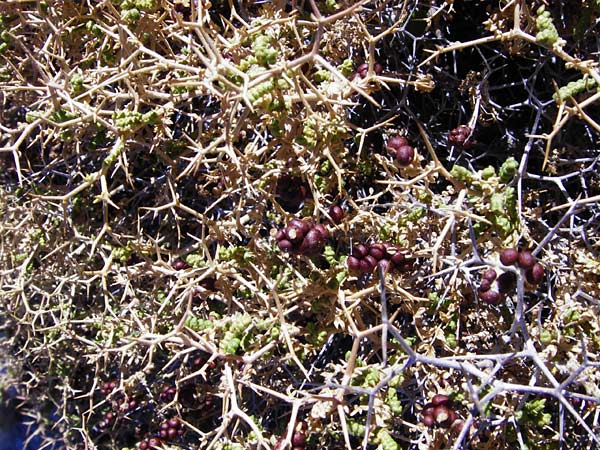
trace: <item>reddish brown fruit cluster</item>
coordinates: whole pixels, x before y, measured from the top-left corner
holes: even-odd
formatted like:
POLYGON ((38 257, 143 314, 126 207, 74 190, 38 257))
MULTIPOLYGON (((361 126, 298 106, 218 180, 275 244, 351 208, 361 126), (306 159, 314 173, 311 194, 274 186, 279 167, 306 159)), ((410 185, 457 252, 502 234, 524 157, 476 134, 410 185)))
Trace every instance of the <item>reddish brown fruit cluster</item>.
POLYGON ((188 263, 180 259, 179 259, 172 261, 171 265, 174 270, 183 270, 187 269, 191 267, 188 263))
POLYGON ((160 424, 160 430, 159 434, 161 439, 174 439, 183 435, 184 431, 183 424, 176 418, 172 418, 160 424))
POLYGON ((160 400, 164 402, 170 402, 175 398, 177 391, 175 387, 173 386, 165 386, 162 390, 159 395, 160 400))
POLYGON ((100 422, 98 422, 98 428, 102 430, 106 430, 107 429, 114 424, 116 420, 116 416, 113 411, 108 411, 100 422))
POLYGON ((446 395, 440 394, 436 394, 429 403, 425 405, 422 414, 422 422, 429 427, 434 427, 436 426, 444 428, 448 428, 454 424, 457 420, 457 415, 451 407, 451 403, 450 398, 446 395))
POLYGON ((386 272, 391 270, 396 269, 402 272, 407 272, 411 270, 413 266, 413 260, 409 258, 399 249, 395 246, 389 243, 374 243, 369 245, 359 244, 353 247, 351 255, 348 257, 347 262, 348 267, 351 271, 365 273, 371 273, 376 267, 381 266, 386 272))
POLYGON ((525 271, 525 275, 527 282, 533 285, 540 284, 543 280, 545 273, 544 267, 539 263, 537 261, 535 257, 532 253, 526 250, 520 250, 518 251, 512 248, 506 248, 501 251, 500 258, 501 263, 507 266, 516 265, 525 271))
MULTIPOLYGON (((369 64, 368 63, 364 63, 360 65, 359 65, 355 73, 354 78, 359 78, 359 77, 363 79, 367 77, 368 73, 369 64)), ((377 76, 381 74, 383 70, 383 66, 379 63, 376 62, 373 67, 374 72, 377 76)))
POLYGON ((329 233, 323 224, 314 224, 310 221, 293 218, 284 229, 278 231, 276 238, 280 249, 288 252, 306 255, 313 255, 321 251, 324 245, 329 237, 329 233))
MULTIPOLYGON (((306 434, 308 430, 307 424, 302 421, 297 423, 291 438, 292 450, 304 450, 306 446, 306 434)), ((273 448, 273 450, 282 450, 287 447, 285 447, 285 437, 281 437, 277 442, 273 448)))
POLYGON ((141 450, 159 449, 162 448, 162 442, 159 438, 153 437, 152 438, 146 439, 142 441, 138 444, 138 448, 141 450))
POLYGON ((100 388, 100 392, 103 396, 107 396, 115 390, 118 386, 118 382, 113 380, 114 381, 109 381, 102 383, 100 388))
POLYGON ((336 224, 340 224, 344 218, 345 217, 345 213, 343 209, 339 206, 337 205, 333 205, 329 208, 328 213, 332 223, 336 224))
POLYGON ((402 166, 406 166, 410 165, 414 158, 415 152, 414 147, 411 146, 406 138, 402 136, 395 136, 388 140, 385 147, 388 153, 402 166))
POLYGON ((460 125, 449 132, 448 141, 453 144, 468 149, 472 144, 468 138, 472 131, 468 126, 464 125, 460 125))
POLYGON ((119 409, 124 413, 128 413, 134 410, 139 407, 141 402, 140 402, 139 398, 133 397, 129 398, 125 397, 120 404, 119 409))

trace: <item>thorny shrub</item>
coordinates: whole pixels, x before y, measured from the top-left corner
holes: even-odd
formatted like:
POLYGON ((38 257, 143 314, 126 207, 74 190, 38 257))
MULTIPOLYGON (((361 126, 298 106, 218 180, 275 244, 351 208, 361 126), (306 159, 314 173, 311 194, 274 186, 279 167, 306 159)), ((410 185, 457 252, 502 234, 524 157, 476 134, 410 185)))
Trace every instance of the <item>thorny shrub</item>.
POLYGON ((32 2, 9 0, 0 3, 1 170, 2 345, 11 362, 5 381, 16 387, 23 408, 48 448, 305 448, 581 448, 598 445, 600 364, 599 159, 598 1, 551 2, 531 1, 307 1, 75 0, 32 2), (381 253, 379 242, 407 252, 415 261, 408 270, 349 271, 346 260, 358 244, 381 253), (505 248, 528 250, 542 268, 533 276, 517 264, 503 265, 498 254, 505 248), (296 218, 319 227, 319 239, 306 251, 282 251, 302 245, 288 225, 296 218), (403 153, 389 152, 388 142, 402 143, 403 153))

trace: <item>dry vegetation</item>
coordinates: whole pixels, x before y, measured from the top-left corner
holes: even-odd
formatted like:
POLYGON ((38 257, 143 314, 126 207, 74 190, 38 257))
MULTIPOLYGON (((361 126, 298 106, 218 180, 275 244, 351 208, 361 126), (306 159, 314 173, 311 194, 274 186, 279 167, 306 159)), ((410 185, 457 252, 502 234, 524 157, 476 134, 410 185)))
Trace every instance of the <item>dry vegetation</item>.
POLYGON ((554 2, 541 11, 542 1, 320 1, 72 0, 36 2, 0 1, 0 259, 2 349, 12 360, 5 381, 17 388, 23 409, 47 448, 292 449, 419 449, 590 448, 599 445, 600 416, 600 235, 598 1, 554 2), (406 256, 407 264, 349 271, 347 258, 380 241, 406 256), (326 236, 304 246, 286 231, 293 217, 324 225, 326 236), (532 251, 542 275, 498 259, 505 247, 532 251), (386 147, 397 136, 405 137, 415 156, 386 147))

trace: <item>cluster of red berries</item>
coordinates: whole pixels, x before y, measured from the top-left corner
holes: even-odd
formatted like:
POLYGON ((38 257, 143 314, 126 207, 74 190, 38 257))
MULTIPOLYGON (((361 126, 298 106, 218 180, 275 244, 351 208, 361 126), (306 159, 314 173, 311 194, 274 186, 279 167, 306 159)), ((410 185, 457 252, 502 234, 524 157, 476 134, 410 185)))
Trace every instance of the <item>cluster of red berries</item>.
POLYGON ((435 394, 429 403, 424 406, 422 413, 422 421, 426 426, 430 427, 439 426, 437 427, 448 428, 454 425, 458 419, 457 415, 451 406, 451 400, 447 395, 439 394, 435 394))
POLYGON ((385 147, 388 153, 402 166, 406 166, 410 165, 414 158, 415 152, 414 147, 411 146, 406 138, 402 136, 394 136, 387 141, 385 147))
POLYGON ((125 397, 120 404, 119 408, 121 412, 126 413, 128 413, 134 410, 139 406, 140 406, 140 399, 135 397, 130 397, 132 398, 125 397))
MULTIPOLYGON (((498 304, 502 300, 503 296, 511 292, 515 289, 517 279, 515 273, 510 271, 505 272, 498 276, 494 269, 488 269, 482 273, 482 277, 478 291, 478 297, 483 301, 489 304, 498 304)), ((510 248, 505 248, 500 253, 500 261, 503 265, 508 266, 515 265, 525 271, 525 278, 529 284, 534 285, 541 283, 545 272, 543 267, 529 251, 510 248)))
POLYGON ((328 213, 331 220, 334 224, 338 224, 341 223, 345 216, 345 212, 344 211, 340 206, 336 205, 333 205, 329 208, 328 213))
POLYGON ((472 144, 470 140, 468 139, 472 131, 471 128, 465 125, 460 125, 450 131, 448 137, 448 141, 452 144, 468 149, 472 144))
POLYGON ((518 251, 512 248, 505 248, 500 254, 500 261, 504 266, 516 265, 525 271, 525 275, 527 282, 533 285, 540 284, 543 280, 545 272, 543 266, 538 262, 531 252, 524 250, 520 250, 518 251))
POLYGON ((177 259, 177 260, 172 261, 171 265, 174 270, 183 270, 187 269, 191 267, 188 263, 181 259, 177 259))
MULTIPOLYGON (((306 446, 306 434, 308 427, 305 422, 302 421, 297 423, 291 438, 292 450, 304 450, 306 446)), ((273 450, 281 450, 285 449, 285 437, 281 437, 277 442, 273 448, 273 450)))
POLYGON ((152 438, 145 439, 141 441, 138 445, 139 450, 161 449, 162 447, 162 440, 156 437, 152 437, 152 438))
POLYGON ((106 397, 115 390, 118 386, 118 382, 114 380, 112 381, 107 381, 101 384, 100 388, 100 392, 102 396, 106 397))
POLYGON ((98 423, 98 428, 101 430, 105 430, 112 426, 115 422, 116 420, 116 416, 114 412, 113 411, 109 411, 107 412, 106 412, 103 418, 98 423))
POLYGON ((351 271, 365 273, 371 273, 375 268, 379 266, 383 268, 385 272, 396 269, 402 272, 409 272, 413 267, 413 260, 409 258, 398 248, 392 244, 388 243, 374 243, 369 245, 359 244, 353 247, 351 254, 347 260, 348 267, 351 271))
POLYGON ((505 294, 507 294, 514 290, 516 283, 516 275, 512 272, 504 272, 499 277, 494 269, 488 269, 482 273, 482 279, 478 291, 478 297, 484 302, 490 304, 499 304, 505 294))
POLYGON ((288 252, 306 255, 313 255, 321 251, 329 236, 329 232, 325 226, 321 224, 315 224, 307 220, 293 218, 284 229, 278 231, 276 237, 280 249, 288 252))
POLYGON ((183 425, 178 418, 174 417, 163 422, 160 426, 160 430, 159 434, 161 439, 174 439, 183 435, 184 431, 183 425))
MULTIPOLYGON (((360 65, 357 67, 354 77, 355 79, 359 78, 364 79, 367 77, 368 73, 369 64, 368 63, 364 63, 360 65)), ((381 74, 383 70, 383 66, 379 63, 375 62, 373 68, 374 72, 377 76, 381 74)))
POLYGON ((177 391, 175 387, 173 386, 165 386, 161 391, 159 394, 159 399, 164 402, 170 402, 175 398, 177 391))

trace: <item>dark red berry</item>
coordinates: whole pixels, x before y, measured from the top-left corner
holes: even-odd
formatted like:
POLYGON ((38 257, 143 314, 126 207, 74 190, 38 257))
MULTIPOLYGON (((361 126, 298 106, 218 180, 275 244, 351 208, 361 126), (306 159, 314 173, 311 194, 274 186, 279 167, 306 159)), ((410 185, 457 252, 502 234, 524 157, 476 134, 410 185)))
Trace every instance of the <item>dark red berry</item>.
POLYGON ((383 70, 383 66, 379 63, 376 62, 374 65, 374 72, 378 75, 380 75, 381 74, 383 70))
POLYGON ((292 250, 294 246, 293 246, 292 242, 286 239, 285 239, 278 241, 278 247, 283 251, 288 251, 292 250))
POLYGON ((465 148, 469 148, 471 143, 468 140, 469 135, 471 134, 471 130, 468 126, 464 125, 460 125, 450 131, 448 137, 448 141, 453 144, 461 146, 465 148))
POLYGON ((462 432, 462 431, 464 427, 464 421, 459 419, 460 420, 455 420, 452 424, 452 428, 454 428, 458 433, 462 432))
POLYGON ((375 266, 376 265, 372 265, 365 259, 361 259, 360 262, 360 271, 364 273, 368 273, 372 272, 375 266))
MULTIPOLYGON (((406 262, 406 256, 401 252, 397 250, 391 257, 391 261, 397 266, 400 266, 406 262)), ((388 252, 389 254, 389 250, 388 248, 388 252)))
POLYGON ((409 144, 408 140, 405 137, 401 136, 395 136, 391 138, 386 142, 386 148, 389 154, 393 156, 395 155, 397 150, 403 146, 405 146, 409 144))
POLYGON ((353 256, 349 256, 347 259, 347 263, 348 267, 351 271, 359 271, 361 267, 360 261, 357 257, 353 256))
POLYGON ((339 206, 337 205, 333 205, 329 208, 328 213, 331 220, 334 224, 338 224, 341 223, 344 218, 345 214, 343 209, 339 206))
POLYGON ((296 447, 301 447, 303 448, 306 444, 306 436, 303 432, 299 431, 297 431, 292 435, 292 439, 291 441, 293 446, 296 447))
POLYGON ((355 256, 360 259, 368 255, 369 253, 369 248, 362 244, 357 245, 353 247, 352 255, 355 256))
POLYGON ((534 256, 528 251, 520 251, 518 255, 518 261, 517 259, 518 264, 521 268, 528 269, 533 267, 536 262, 536 260, 534 256))
POLYGON ((366 77, 368 73, 368 63, 363 63, 357 67, 356 72, 361 78, 366 78, 366 77))
POLYGON ((501 296, 499 292, 491 290, 486 291, 478 293, 479 298, 484 302, 490 304, 497 304, 501 301, 501 296))
POLYGON ((320 224, 316 224, 313 228, 320 236, 320 240, 324 243, 329 237, 329 233, 327 229, 324 225, 320 224))
POLYGON ((288 225, 285 229, 285 235, 289 241, 293 243, 300 242, 304 237, 304 231, 300 228, 293 225, 288 225))
POLYGON ((485 280, 492 282, 496 279, 497 275, 497 274, 495 270, 490 268, 483 272, 482 277, 485 280))
POLYGON ((500 253, 500 260, 503 265, 508 266, 515 264, 518 260, 519 254, 516 249, 509 248, 505 248, 507 249, 503 249, 500 253))
POLYGON ((373 257, 377 260, 379 260, 383 259, 386 254, 385 248, 381 248, 384 246, 380 246, 376 244, 375 244, 370 247, 369 251, 369 255, 373 257))
POLYGON ((178 434, 178 430, 174 428, 170 428, 167 433, 168 438, 171 439, 175 438, 178 434))
POLYGON ((319 232, 315 229, 311 229, 306 235, 303 240, 299 248, 300 253, 307 254, 311 254, 317 252, 322 241, 322 238, 319 232))
POLYGON ((138 446, 140 450, 148 450, 150 448, 149 443, 145 440, 143 441, 141 441, 138 446))
POLYGON ((479 289, 478 287, 478 292, 485 292, 490 290, 491 288, 491 284, 492 284, 489 280, 485 279, 483 279, 480 284, 479 289))
POLYGON ((177 428, 181 426, 180 420, 176 418, 172 418, 168 420, 168 426, 172 428, 177 428))
POLYGON ((180 259, 179 259, 172 261, 172 265, 173 269, 178 270, 184 270, 191 267, 188 263, 180 259))
POLYGON ((292 218, 289 223, 290 226, 293 226, 297 228, 302 231, 302 234, 306 234, 310 229, 313 225, 307 221, 300 219, 296 218, 292 218))
POLYGON ((526 276, 527 282, 534 285, 539 284, 543 281, 544 275, 544 269, 541 264, 536 262, 531 268, 526 271, 526 276))
POLYGON ((427 426, 427 427, 431 427, 434 425, 435 421, 433 415, 424 415, 423 414, 422 419, 423 424, 427 426))
POLYGON ((394 156, 397 162, 402 166, 406 166, 410 165, 414 158, 414 149, 411 145, 406 145, 399 148, 396 152, 394 156))
POLYGON ((148 445, 149 443, 150 448, 154 448, 158 449, 162 444, 161 440, 153 437, 148 440, 148 445))
POLYGON ((450 400, 450 397, 446 395, 442 394, 435 394, 431 400, 431 405, 436 406, 443 405, 447 404, 450 400))
POLYGON ((377 259, 370 255, 368 255, 363 258, 363 261, 367 261, 368 263, 371 268, 370 272, 371 271, 376 267, 378 262, 377 259))

